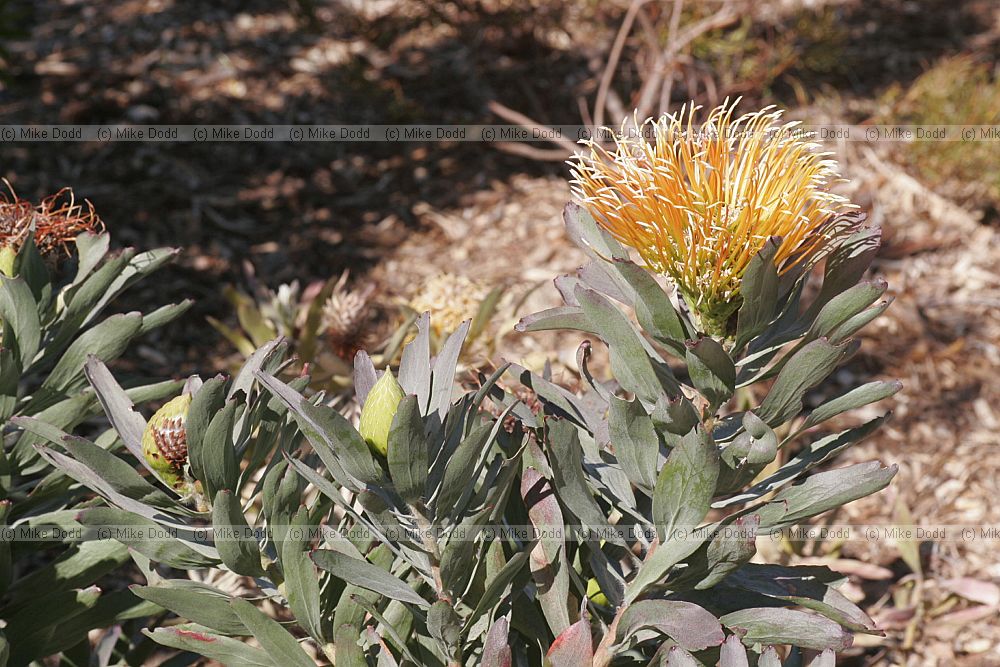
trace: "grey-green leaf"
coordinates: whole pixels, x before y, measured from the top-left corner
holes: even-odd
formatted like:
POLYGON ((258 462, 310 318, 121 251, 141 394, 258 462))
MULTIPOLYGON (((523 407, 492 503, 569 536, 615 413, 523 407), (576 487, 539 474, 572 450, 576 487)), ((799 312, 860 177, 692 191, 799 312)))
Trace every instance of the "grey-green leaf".
POLYGON ((709 337, 701 337, 697 341, 686 341, 686 360, 691 378, 699 392, 708 400, 712 412, 728 400, 734 394, 736 383, 736 368, 730 356, 717 341, 709 337))
POLYGON ((41 337, 41 327, 35 302, 30 289, 23 278, 11 278, 0 274, 0 317, 5 331, 4 342, 6 347, 16 346, 20 369, 27 369, 31 364, 38 350, 41 337))
POLYGON ((389 598, 423 607, 430 605, 406 583, 379 567, 332 550, 316 550, 311 555, 312 560, 321 568, 330 572, 335 576, 347 582, 378 593, 389 598))
POLYGON ((205 461, 203 446, 206 433, 213 419, 223 407, 225 400, 225 379, 220 375, 205 381, 197 392, 193 395, 185 423, 185 430, 188 449, 188 454, 191 471, 196 479, 204 480, 207 476, 206 469, 210 463, 205 461))
POLYGON ((429 468, 428 459, 428 444, 425 436, 424 427, 416 396, 411 395, 405 397, 399 404, 390 429, 388 443, 387 461, 391 478, 396 489, 404 500, 410 503, 416 502, 423 496, 429 468))
POLYGON ((183 651, 189 651, 219 662, 227 667, 274 667, 275 663, 265 651, 229 637, 218 635, 190 625, 184 625, 152 630, 143 629, 143 633, 159 644, 183 651))
POLYGON ((577 287, 577 297, 583 310, 593 327, 608 346, 610 351, 610 364, 616 379, 627 390, 636 394, 645 402, 652 405, 664 391, 673 396, 681 394, 679 385, 666 365, 653 359, 643 344, 639 334, 623 313, 606 298, 594 291, 577 287))
POLYGON ((856 409, 894 395, 902 388, 902 383, 898 381, 876 381, 862 385, 826 402, 814 410, 806 420, 802 428, 809 428, 850 410, 856 409))
POLYGON ((821 338, 805 345, 788 361, 779 373, 768 394, 756 412, 760 418, 773 428, 795 416, 802 408, 802 400, 805 393, 829 375, 841 360, 845 351, 844 347, 831 345, 827 340, 821 338))
POLYGON ((871 281, 864 281, 847 289, 833 298, 820 309, 808 332, 807 337, 814 338, 828 336, 843 324, 872 304, 885 292, 888 286, 884 279, 879 278, 871 281))
POLYGON ((642 600, 631 604, 622 613, 618 625, 616 639, 620 643, 640 629, 649 628, 654 629, 668 636, 682 647, 690 651, 698 651, 722 644, 725 638, 722 628, 715 616, 698 605, 689 602, 670 600, 642 600))
POLYGON ((722 616, 720 620, 728 628, 740 637, 743 643, 748 646, 756 644, 790 644, 814 650, 843 650, 852 644, 852 635, 838 624, 824 617, 808 612, 776 607, 764 607, 744 609, 722 616))
POLYGON ((638 400, 626 401, 613 396, 609 405, 609 426, 614 452, 623 470, 631 482, 648 495, 652 495, 656 482, 660 444, 652 421, 638 400))
POLYGON ((263 385, 287 405, 300 428, 337 481, 345 485, 350 484, 356 488, 378 483, 383 477, 382 470, 376 463, 367 445, 355 428, 337 411, 326 406, 315 405, 273 376, 261 372, 256 375, 263 385), (345 473, 349 473, 354 479, 348 478, 345 473))
POLYGON ((779 290, 779 279, 774 260, 781 241, 776 237, 770 237, 756 254, 751 258, 741 282, 741 291, 743 302, 738 312, 738 318, 736 338, 734 349, 739 350, 748 342, 763 331, 777 314, 779 290))
POLYGON ((279 544, 280 562, 284 575, 289 606, 301 626, 317 641, 324 641, 324 626, 321 610, 320 589, 318 573, 306 551, 310 544, 304 539, 304 529, 311 526, 306 508, 301 507, 289 524, 298 530, 298 535, 289 534, 283 535, 283 541, 279 544))
POLYGON ((613 267, 630 286, 634 291, 635 299, 633 305, 637 319, 641 327, 660 342, 678 354, 683 353, 685 340, 688 335, 687 327, 666 293, 649 272, 629 260, 615 260, 613 267))
POLYGON ((593 644, 589 622, 585 620, 580 620, 563 630, 555 639, 546 654, 544 664, 550 667, 578 667, 591 664, 593 659, 593 644))
POLYGON ((161 586, 131 586, 130 590, 140 598, 151 601, 169 610, 186 619, 228 635, 245 635, 249 633, 246 627, 232 609, 229 603, 232 598, 219 590, 207 585, 192 581, 182 580, 165 580, 161 586))
POLYGON ((200 481, 204 483, 206 492, 211 498, 222 489, 234 490, 239 476, 239 471, 233 439, 233 429, 238 402, 232 399, 212 419, 204 435, 201 446, 201 462, 204 467, 204 478, 200 481))
POLYGON ((213 527, 215 534, 215 545, 224 564, 235 573, 247 576, 262 576, 264 572, 261 563, 260 552, 257 540, 253 537, 236 495, 228 490, 221 490, 216 493, 213 505, 213 527))
POLYGON ((697 427, 681 439, 672 450, 658 476, 653 496, 652 514, 661 542, 670 539, 675 528, 690 529, 701 522, 709 510, 719 474, 719 455, 711 436, 701 427, 697 427))
POLYGON ((142 325, 142 315, 136 311, 132 313, 113 315, 85 332, 69 346, 43 384, 43 388, 55 391, 66 391, 75 387, 82 378, 84 362, 91 356, 105 362, 115 359, 122 354, 129 343, 138 333, 142 325))
POLYGON ((263 613, 257 607, 243 599, 235 598, 230 603, 233 609, 243 623, 251 632, 272 659, 276 665, 281 665, 305 667, 314 667, 314 662, 302 649, 295 638, 283 627, 279 623, 263 613))

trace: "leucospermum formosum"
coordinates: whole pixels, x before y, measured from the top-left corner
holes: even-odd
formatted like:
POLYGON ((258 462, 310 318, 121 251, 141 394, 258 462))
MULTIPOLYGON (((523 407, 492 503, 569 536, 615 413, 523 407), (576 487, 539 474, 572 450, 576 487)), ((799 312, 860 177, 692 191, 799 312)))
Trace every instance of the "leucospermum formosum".
POLYGON ((581 386, 571 391, 518 365, 510 367, 524 388, 534 391, 538 408, 518 415, 529 430, 530 487, 547 493, 522 493, 531 519, 540 512, 596 530, 579 541, 551 538, 532 565, 537 601, 553 639, 545 655, 552 665, 714 665, 779 664, 775 646, 793 646, 788 665, 801 658, 801 650, 821 651, 822 665, 852 644, 854 633, 880 634, 873 620, 838 590, 843 577, 825 567, 763 563, 757 540, 803 524, 888 486, 897 469, 874 460, 845 466, 830 463, 847 448, 868 437, 890 416, 886 413, 843 429, 844 414, 889 397, 901 389, 898 382, 874 380, 833 396, 817 388, 860 349, 856 333, 888 308, 885 280, 865 277, 879 249, 880 230, 858 225, 849 203, 824 189, 835 177, 833 165, 812 146, 785 135, 768 137, 778 115, 766 110, 731 121, 732 109, 723 105, 695 135, 693 113, 650 122, 653 138, 620 139, 616 150, 580 158, 574 175, 578 199, 563 211, 568 235, 589 259, 577 272, 555 278, 564 305, 524 317, 516 328, 521 331, 576 330, 587 336, 576 353, 581 386), (594 345, 606 345, 610 378, 601 378, 589 359, 594 345), (680 293, 679 304, 655 275, 666 275, 680 293), (565 601, 568 595, 588 606, 589 616, 565 601), (809 270, 823 258, 822 278, 809 270))
POLYGON ((700 127, 694 123, 700 108, 692 104, 680 113, 647 120, 635 131, 618 133, 612 151, 589 141, 589 154, 578 155, 572 166, 574 194, 604 230, 638 253, 649 269, 671 278, 708 333, 726 334, 728 319, 741 305, 740 282, 751 259, 771 236, 783 238, 775 259, 780 275, 813 262, 833 238, 849 230, 852 225, 838 224, 838 217, 855 208, 847 199, 829 191, 828 187, 839 179, 836 163, 803 133, 795 131, 796 123, 780 123, 781 112, 770 107, 734 118, 735 104, 726 103, 710 112, 700 127))

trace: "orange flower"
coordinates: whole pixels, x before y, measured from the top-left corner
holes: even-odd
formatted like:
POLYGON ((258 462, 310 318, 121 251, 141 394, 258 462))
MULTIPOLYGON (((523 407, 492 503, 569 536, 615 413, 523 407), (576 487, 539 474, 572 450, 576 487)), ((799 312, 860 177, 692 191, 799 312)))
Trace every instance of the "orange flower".
POLYGON ((649 119, 628 133, 623 125, 612 151, 588 141, 589 155, 579 155, 571 162, 574 194, 602 227, 624 244, 634 248, 650 269, 670 277, 701 320, 723 325, 741 304, 740 283, 749 261, 771 235, 783 237, 776 259, 781 274, 811 259, 834 238, 843 233, 845 226, 831 224, 837 215, 855 207, 847 199, 828 191, 829 185, 839 179, 836 163, 800 132, 791 131, 798 123, 779 124, 781 113, 770 107, 732 119, 738 100, 729 106, 728 100, 710 113, 700 128, 695 126, 696 107, 692 104, 678 114, 649 119))

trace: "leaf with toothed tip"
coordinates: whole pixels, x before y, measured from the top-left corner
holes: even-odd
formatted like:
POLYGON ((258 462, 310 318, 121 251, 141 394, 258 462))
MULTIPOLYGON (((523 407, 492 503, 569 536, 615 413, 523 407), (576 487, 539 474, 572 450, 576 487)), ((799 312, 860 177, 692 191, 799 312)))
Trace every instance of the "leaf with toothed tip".
POLYGON ((852 645, 852 635, 835 622, 813 613, 783 608, 765 608, 744 609, 721 617, 722 624, 739 636, 744 644, 748 646, 755 644, 792 644, 799 647, 817 650, 844 650, 852 645))
POLYGON ((201 626, 194 624, 185 624, 167 628, 143 629, 143 633, 158 644, 183 651, 190 651, 225 665, 239 665, 249 667, 273 667, 275 662, 265 651, 232 638, 217 634, 201 626))
POLYGON ((667 636, 688 651, 698 651, 722 644, 725 638, 722 627, 714 616, 703 608, 690 602, 669 600, 643 600, 630 604, 621 615, 617 629, 616 640, 621 643, 642 629, 653 629, 667 636))
POLYGON ((749 667, 747 653, 745 648, 736 635, 729 635, 723 644, 720 655, 720 667, 749 667))
POLYGON ((130 586, 130 590, 140 598, 151 601, 175 613, 179 616, 227 635, 248 635, 249 631, 230 606, 230 596, 215 588, 199 582, 184 580, 164 580, 159 586, 130 586))
POLYGON ((416 395, 422 412, 427 409, 430 400, 432 376, 430 346, 430 320, 429 313, 424 313, 418 317, 416 324, 419 334, 403 349, 398 372, 398 381, 405 394, 416 395))
POLYGON ((275 663, 288 666, 311 667, 316 663, 304 652, 293 635, 288 632, 283 626, 262 612, 256 606, 245 600, 236 598, 229 602, 235 612, 256 638, 275 663))
POLYGON ((709 402, 709 410, 713 412, 732 397, 736 384, 736 368, 730 356, 718 342, 709 337, 702 337, 685 342, 687 364, 689 373, 696 388, 709 402))
POLYGON ((653 495, 652 517, 661 541, 670 540, 675 527, 687 528, 698 525, 707 514, 714 494, 719 473, 719 456, 716 446, 702 427, 697 427, 681 439, 673 449, 659 472, 653 495))
POLYGON ((545 656, 545 664, 551 667, 577 667, 590 664, 594 657, 590 626, 586 620, 581 620, 569 626, 556 637, 545 656))
POLYGON ((430 605, 406 583, 377 566, 336 551, 328 550, 316 550, 309 555, 316 565, 348 583, 373 591, 392 599, 422 607, 426 607, 430 605))
POLYGON ((466 320, 446 339, 433 362, 432 373, 432 384, 428 414, 436 410, 441 420, 444 421, 450 407, 459 357, 470 328, 471 322, 466 320))

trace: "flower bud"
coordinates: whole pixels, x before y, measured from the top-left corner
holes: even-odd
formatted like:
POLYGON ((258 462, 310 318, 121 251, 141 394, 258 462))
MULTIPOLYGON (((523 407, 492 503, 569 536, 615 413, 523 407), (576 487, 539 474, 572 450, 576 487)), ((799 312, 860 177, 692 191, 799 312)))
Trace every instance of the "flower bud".
POLYGON ((190 394, 184 394, 173 399, 160 408, 149 421, 143 434, 142 443, 143 455, 153 470, 172 488, 177 489, 185 485, 184 468, 188 460, 188 453, 186 433, 186 418, 192 399, 190 394))
POLYGON ((368 395, 360 416, 359 431, 371 449, 383 457, 387 455, 389 431, 399 404, 405 395, 403 390, 391 371, 387 369, 373 386, 368 395))

